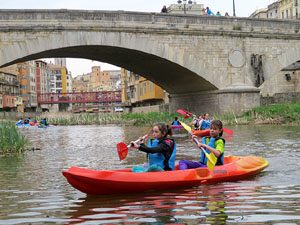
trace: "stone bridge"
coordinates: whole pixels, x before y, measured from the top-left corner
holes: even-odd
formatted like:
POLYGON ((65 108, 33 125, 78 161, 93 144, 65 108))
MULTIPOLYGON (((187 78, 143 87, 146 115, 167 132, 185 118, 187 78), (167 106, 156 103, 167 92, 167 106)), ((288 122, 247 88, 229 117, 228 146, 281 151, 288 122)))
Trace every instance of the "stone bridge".
POLYGON ((299 75, 296 71, 290 72, 290 79, 286 79, 286 72, 280 71, 300 59, 300 21, 276 20, 224 17, 167 14, 117 11, 62 10, 0 10, 0 67, 20 62, 42 58, 63 57, 85 58, 109 63, 127 69, 143 76, 159 85, 170 94, 170 113, 180 108, 199 113, 207 112, 214 113, 234 112, 239 113, 260 105, 260 96, 271 96, 278 93, 299 91, 299 75))

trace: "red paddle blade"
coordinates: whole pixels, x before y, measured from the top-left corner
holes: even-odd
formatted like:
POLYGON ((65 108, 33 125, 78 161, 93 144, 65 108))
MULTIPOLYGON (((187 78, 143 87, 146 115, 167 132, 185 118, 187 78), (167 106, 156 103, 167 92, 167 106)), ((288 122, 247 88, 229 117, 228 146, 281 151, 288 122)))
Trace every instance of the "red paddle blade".
POLYGON ((126 144, 122 142, 117 144, 117 149, 120 161, 124 160, 126 157, 128 153, 128 148, 126 144))
POLYGON ((223 128, 223 131, 228 134, 231 135, 233 135, 233 131, 229 129, 225 128, 223 128))
POLYGON ((178 111, 177 109, 177 112, 183 115, 187 115, 187 113, 183 110, 179 109, 178 111))
POLYGON ((186 119, 190 117, 190 115, 187 115, 183 118, 186 119))

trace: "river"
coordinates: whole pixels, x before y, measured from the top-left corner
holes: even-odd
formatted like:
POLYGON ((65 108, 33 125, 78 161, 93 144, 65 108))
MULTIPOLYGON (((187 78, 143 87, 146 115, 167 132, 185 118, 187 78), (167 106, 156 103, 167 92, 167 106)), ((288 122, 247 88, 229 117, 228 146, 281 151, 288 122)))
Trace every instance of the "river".
MULTIPOLYGON (((60 126, 43 129, 35 128, 20 128, 21 132, 36 146, 42 150, 28 151, 17 157, 0 158, 0 224, 173 224, 300 224, 300 182, 298 170, 300 166, 300 127, 276 126, 236 126, 226 127, 234 131, 233 137, 226 137, 226 154, 242 156, 253 155, 264 157, 271 165, 258 175, 249 179, 236 182, 231 182, 158 192, 103 196, 88 196, 70 186, 61 172, 73 166, 95 169, 117 169, 143 165, 146 159, 145 154, 134 149, 129 150, 127 158, 120 163, 116 148, 118 142, 128 143, 147 132, 150 127, 126 127, 110 125, 108 126, 60 126)), ((181 130, 175 133, 174 138, 177 143, 177 152, 176 161, 183 159, 198 160, 200 153, 185 131, 181 130)))

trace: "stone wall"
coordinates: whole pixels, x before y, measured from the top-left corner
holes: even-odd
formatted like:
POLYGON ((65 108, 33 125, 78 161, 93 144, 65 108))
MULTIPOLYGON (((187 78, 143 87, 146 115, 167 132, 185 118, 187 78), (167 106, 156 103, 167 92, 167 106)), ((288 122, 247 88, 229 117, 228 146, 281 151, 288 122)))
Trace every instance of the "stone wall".
POLYGON ((159 112, 169 112, 169 105, 167 104, 163 105, 154 105, 150 106, 138 107, 131 108, 130 113, 142 113, 159 112))
POLYGON ((296 102, 300 102, 300 93, 298 92, 295 92, 291 93, 278 93, 272 96, 261 97, 260 102, 261 100, 261 106, 267 106, 273 104, 290 103, 296 102))

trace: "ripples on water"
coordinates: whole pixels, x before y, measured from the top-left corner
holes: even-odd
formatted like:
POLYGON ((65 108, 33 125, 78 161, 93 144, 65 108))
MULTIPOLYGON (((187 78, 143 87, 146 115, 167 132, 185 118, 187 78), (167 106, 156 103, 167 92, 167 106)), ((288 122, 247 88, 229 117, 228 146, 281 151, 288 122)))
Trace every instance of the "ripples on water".
MULTIPOLYGON (((60 172, 74 166, 96 169, 115 169, 144 164, 145 154, 133 149, 129 150, 126 160, 120 163, 116 150, 116 144, 121 141, 128 143, 147 132, 148 128, 121 127, 115 126, 76 126, 74 127, 52 127, 45 129, 25 129, 21 131, 37 146, 41 146, 41 150, 27 152, 22 156, 10 158, 0 158, 0 224, 106 224, 246 224, 300 224, 300 208, 299 204, 300 190, 300 183, 298 177, 299 159, 300 155, 299 150, 300 143, 299 139, 300 127, 284 127, 262 126, 253 127, 247 126, 227 127, 234 130, 235 134, 232 138, 226 138, 226 154, 245 156, 250 155, 257 155, 263 157, 271 163, 265 171, 253 178, 237 182, 209 185, 192 188, 159 192, 106 196, 87 196, 71 187, 60 172)), ((177 131, 174 137, 177 143, 177 160, 183 159, 198 160, 200 154, 184 131, 177 131)))

